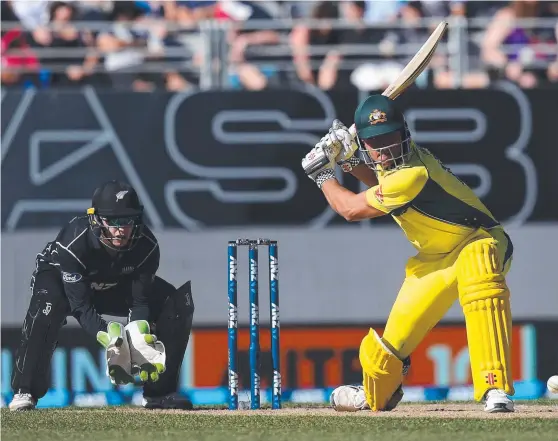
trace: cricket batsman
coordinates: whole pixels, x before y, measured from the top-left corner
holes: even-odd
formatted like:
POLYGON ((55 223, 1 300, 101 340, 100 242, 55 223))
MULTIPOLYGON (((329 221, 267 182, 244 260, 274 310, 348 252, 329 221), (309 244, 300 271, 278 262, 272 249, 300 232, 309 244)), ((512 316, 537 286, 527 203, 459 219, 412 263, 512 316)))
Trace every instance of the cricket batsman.
POLYGON ((511 263, 513 248, 511 240, 499 223, 469 187, 458 178, 426 149, 420 147, 412 140, 403 115, 392 100, 382 95, 372 95, 360 104, 354 114, 355 126, 349 129, 336 119, 329 132, 301 161, 306 173, 321 189, 332 209, 349 221, 358 221, 390 214, 418 252, 406 263, 406 277, 390 313, 382 337, 372 329, 360 342, 359 358, 363 372, 363 386, 341 386, 334 390, 330 398, 333 408, 339 411, 354 411, 368 409, 382 411, 393 409, 403 397, 402 383, 408 357, 428 333, 441 319, 458 298, 465 317, 475 401, 484 401, 485 412, 514 412, 513 401, 508 397, 514 395, 511 367, 511 329, 510 292, 505 279, 511 263), (371 188, 357 195, 340 185, 334 174, 335 163, 371 188), (358 149, 363 159, 354 155, 358 149))
POLYGON ((135 190, 127 184, 110 180, 96 190, 86 216, 73 218, 36 257, 36 267, 31 279, 31 299, 22 329, 20 343, 16 353, 11 385, 14 393, 9 410, 34 410, 38 400, 46 394, 50 381, 51 358, 56 347, 59 332, 69 315, 75 317, 83 329, 105 349, 108 375, 113 385, 133 383, 136 374, 143 384, 143 406, 147 408, 167 408, 192 409, 191 402, 177 393, 180 369, 191 331, 194 307, 189 281, 178 289, 156 275, 159 266, 160 252, 157 239, 143 221, 143 208, 135 190), (126 325, 116 321, 105 321, 101 314, 127 318, 126 325))

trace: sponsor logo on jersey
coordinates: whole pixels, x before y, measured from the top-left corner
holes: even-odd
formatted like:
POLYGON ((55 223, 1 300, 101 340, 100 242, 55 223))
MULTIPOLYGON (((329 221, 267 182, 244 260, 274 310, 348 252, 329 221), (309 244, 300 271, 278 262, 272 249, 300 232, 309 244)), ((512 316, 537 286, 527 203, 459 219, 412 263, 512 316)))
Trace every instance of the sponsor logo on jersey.
POLYGON ((64 282, 69 283, 76 283, 82 280, 82 275, 78 273, 74 273, 62 272, 62 277, 64 282))
POLYGON ((133 266, 124 266, 122 269, 122 274, 125 275, 130 274, 134 271, 135 267, 133 266))

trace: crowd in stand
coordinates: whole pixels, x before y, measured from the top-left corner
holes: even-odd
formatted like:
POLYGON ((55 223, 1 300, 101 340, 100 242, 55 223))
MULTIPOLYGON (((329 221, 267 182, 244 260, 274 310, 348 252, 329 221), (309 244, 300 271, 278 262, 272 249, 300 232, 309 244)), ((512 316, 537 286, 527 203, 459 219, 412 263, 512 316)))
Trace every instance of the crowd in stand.
POLYGON ((449 34, 427 73, 416 83, 421 87, 451 88, 456 87, 475 88, 488 87, 493 80, 508 79, 525 88, 541 86, 558 86, 558 2, 525 0, 509 1, 425 0, 421 1, 379 0, 333 2, 323 1, 238 1, 234 0, 204 1, 185 0, 127 1, 90 0, 75 1, 29 0, 2 0, 2 85, 6 87, 69 87, 87 84, 146 92, 161 88, 175 92, 199 86, 206 74, 222 69, 219 86, 257 90, 309 82, 324 90, 347 86, 376 90, 385 87, 424 42, 437 22, 444 18, 463 31, 452 44, 449 34), (207 22, 220 24, 212 28, 207 22))

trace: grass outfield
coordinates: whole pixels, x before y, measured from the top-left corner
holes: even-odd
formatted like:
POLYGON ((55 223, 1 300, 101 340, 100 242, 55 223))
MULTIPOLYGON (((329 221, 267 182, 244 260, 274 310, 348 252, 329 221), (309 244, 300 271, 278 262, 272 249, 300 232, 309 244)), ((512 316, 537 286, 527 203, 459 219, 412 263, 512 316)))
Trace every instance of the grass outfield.
POLYGON ((29 412, 10 412, 6 409, 1 409, 2 441, 92 440, 96 441, 139 440, 145 441, 170 440, 248 440, 285 441, 306 440, 310 441, 337 440, 373 440, 398 441, 432 440, 469 441, 475 440, 494 441, 556 440, 558 431, 558 403, 545 400, 517 404, 515 414, 485 414, 479 404, 466 403, 401 404, 395 411, 383 413, 360 412, 351 414, 339 413, 320 406, 313 407, 295 406, 276 411, 267 410, 253 411, 237 411, 203 408, 188 412, 176 411, 152 411, 131 407, 46 409, 29 412))

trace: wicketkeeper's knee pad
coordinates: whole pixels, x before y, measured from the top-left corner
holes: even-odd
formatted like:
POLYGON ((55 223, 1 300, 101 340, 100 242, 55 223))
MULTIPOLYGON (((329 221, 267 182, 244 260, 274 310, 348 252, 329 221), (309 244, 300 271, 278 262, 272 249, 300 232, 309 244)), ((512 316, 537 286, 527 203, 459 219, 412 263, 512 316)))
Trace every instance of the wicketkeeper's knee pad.
POLYGON ((475 400, 480 401, 489 389, 501 389, 512 396, 514 393, 510 354, 512 325, 510 302, 510 293, 505 280, 495 241, 491 239, 481 239, 467 245, 461 252, 456 264, 459 298, 465 315, 475 400))
POLYGON ((363 372, 363 385, 367 401, 372 411, 392 410, 397 403, 392 403, 392 398, 402 384, 403 378, 403 362, 388 349, 374 330, 370 329, 369 333, 365 336, 361 343, 359 353, 359 357, 363 372))

